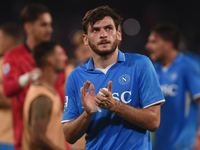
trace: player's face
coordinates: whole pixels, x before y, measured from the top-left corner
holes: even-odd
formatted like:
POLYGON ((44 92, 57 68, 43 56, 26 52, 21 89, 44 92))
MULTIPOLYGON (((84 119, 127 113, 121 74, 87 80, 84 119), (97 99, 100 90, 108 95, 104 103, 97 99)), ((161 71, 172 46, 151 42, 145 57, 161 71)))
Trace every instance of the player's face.
POLYGON ((49 41, 51 38, 52 33, 53 29, 52 28, 52 18, 50 14, 49 13, 45 13, 41 15, 40 16, 36 21, 34 21, 31 25, 31 29, 30 33, 33 38, 34 38, 36 42, 40 42, 49 41))
POLYGON ((92 50, 97 54, 101 56, 105 56, 110 54, 116 50, 118 49, 118 44, 120 40, 121 42, 121 32, 116 30, 116 28, 113 19, 110 17, 104 17, 103 19, 96 22, 93 26, 89 25, 88 30, 88 34, 83 36, 84 43, 87 45, 89 44, 92 50))
POLYGON ((151 32, 148 38, 148 41, 145 47, 150 54, 150 59, 155 62, 156 61, 161 61, 163 59, 166 49, 166 41, 163 40, 160 36, 160 35, 154 32, 151 32))
POLYGON ((4 34, 4 33, 1 29, 0 31, 0 55, 3 55, 9 48, 11 43, 9 41, 12 39, 10 38, 4 34))
POLYGON ((62 72, 65 68, 65 62, 67 58, 66 59, 66 55, 64 55, 63 50, 61 46, 57 45, 55 48, 54 57, 55 61, 54 66, 55 64, 55 71, 58 73, 62 72))

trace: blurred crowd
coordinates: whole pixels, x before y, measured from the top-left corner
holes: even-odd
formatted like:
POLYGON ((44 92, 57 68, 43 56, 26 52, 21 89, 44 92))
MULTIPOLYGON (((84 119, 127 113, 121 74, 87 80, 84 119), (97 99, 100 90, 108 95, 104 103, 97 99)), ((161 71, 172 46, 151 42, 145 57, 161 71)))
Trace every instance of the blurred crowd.
MULTIPOLYGON (((64 110, 65 100, 65 84, 68 76, 74 69, 87 63, 91 57, 91 49, 88 45, 84 45, 82 37, 85 31, 79 30, 73 33, 71 44, 73 48, 73 54, 69 57, 66 51, 60 43, 51 40, 53 32, 52 22, 53 18, 49 10, 45 5, 39 4, 29 4, 24 7, 19 15, 21 24, 14 22, 7 22, 0 24, 0 121, 0 150, 28 150, 30 146, 33 149, 47 149, 84 150, 86 142, 85 134, 74 144, 70 144, 65 141, 62 131, 61 116, 64 110), (50 97, 50 98, 43 101, 39 99, 34 99, 39 95, 50 97), (46 114, 40 113, 40 109, 46 109, 46 114), (55 137, 60 131, 63 136, 55 137), (42 52, 44 48, 46 51, 42 52)), ((161 86, 166 102, 161 109, 161 128, 166 129, 165 119, 168 118, 169 112, 172 111, 171 115, 174 115, 173 109, 178 109, 178 107, 183 107, 188 111, 183 118, 187 122, 179 122, 182 124, 174 131, 170 128, 165 131, 169 132, 184 132, 186 137, 184 142, 190 139, 194 141, 197 136, 196 142, 190 147, 196 146, 196 150, 200 147, 200 130, 198 130, 198 116, 199 108, 198 103, 194 102, 194 99, 198 99, 200 95, 194 95, 199 91, 192 90, 199 87, 194 85, 199 81, 200 59, 198 55, 192 52, 187 50, 184 40, 180 38, 181 44, 177 43, 177 47, 173 47, 175 40, 165 37, 164 31, 158 27, 151 31, 145 47, 149 57, 153 62, 160 61, 165 57, 169 56, 171 60, 164 60, 166 63, 163 68, 158 64, 155 66, 161 86), (177 100, 168 98, 179 90, 175 87, 168 87, 174 83, 170 83, 164 82, 171 80, 166 77, 171 75, 164 74, 169 70, 175 56, 179 55, 179 51, 181 53, 177 61, 183 57, 182 55, 189 57, 194 61, 194 70, 188 65, 188 72, 196 74, 186 77, 180 77, 178 73, 173 75, 172 79, 181 78, 180 82, 180 86, 186 86, 186 90, 182 91, 183 97, 180 98, 180 103, 172 106, 174 102, 168 102, 177 100), (185 131, 179 130, 180 126, 186 126, 191 120, 196 129, 185 131), (184 101, 186 92, 191 92, 188 96, 192 100, 184 101), (187 118, 191 112, 189 111, 193 111, 193 118, 187 118), (159 49, 165 49, 165 51, 159 52, 159 49), (161 45, 157 44, 161 41, 161 45), (187 103, 186 105, 181 103, 187 103)), ((158 129, 158 133, 152 134, 152 138, 156 140, 154 148, 159 150, 159 139, 163 139, 163 133, 158 129)), ((179 145, 175 145, 176 149, 181 149, 181 140, 179 145)), ((170 124, 174 126, 177 120, 173 119, 170 124)), ((181 108, 179 113, 185 113, 181 108)), ((181 68, 187 67, 187 63, 181 68)), ((179 61, 177 65, 183 62, 179 61)))

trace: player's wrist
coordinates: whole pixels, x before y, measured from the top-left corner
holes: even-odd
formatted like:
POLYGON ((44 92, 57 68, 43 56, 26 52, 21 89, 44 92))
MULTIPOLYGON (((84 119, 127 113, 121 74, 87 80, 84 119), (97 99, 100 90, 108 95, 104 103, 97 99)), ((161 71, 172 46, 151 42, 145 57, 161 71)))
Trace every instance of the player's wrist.
POLYGON ((86 119, 91 119, 94 114, 94 112, 88 111, 85 110, 83 114, 86 119))
POLYGON ((18 80, 18 83, 21 88, 23 88, 27 86, 29 84, 30 80, 29 77, 30 79, 30 73, 28 73, 30 72, 26 73, 20 76, 18 80))
POLYGON ((121 103, 122 102, 118 101, 118 105, 114 113, 114 114, 117 113, 121 105, 121 103))
POLYGON ((112 113, 116 113, 118 111, 119 107, 121 104, 119 103, 122 103, 118 100, 113 98, 115 100, 115 104, 114 102, 113 107, 112 106, 110 110, 112 113))

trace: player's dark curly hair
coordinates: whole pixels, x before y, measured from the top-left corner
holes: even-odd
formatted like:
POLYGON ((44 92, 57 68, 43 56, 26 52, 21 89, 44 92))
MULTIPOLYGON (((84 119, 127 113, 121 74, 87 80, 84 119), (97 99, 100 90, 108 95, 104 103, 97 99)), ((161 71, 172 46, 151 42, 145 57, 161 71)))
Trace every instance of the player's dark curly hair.
POLYGON ((89 25, 93 26, 97 21, 101 20, 105 17, 108 16, 112 18, 115 24, 116 29, 118 30, 119 24, 121 27, 121 23, 122 19, 120 15, 119 15, 112 9, 108 6, 101 6, 99 7, 98 7, 87 12, 82 20, 82 26, 85 33, 86 34, 87 34, 87 30, 89 25))
POLYGON ((33 22, 38 19, 38 17, 44 13, 50 13, 49 9, 44 5, 42 4, 32 3, 34 4, 29 4, 24 7, 20 14, 20 18, 22 25, 27 22, 33 22))
POLYGON ((175 49, 178 49, 180 41, 181 41, 181 35, 180 31, 175 25, 168 23, 161 23, 159 24, 158 24, 151 29, 151 32, 154 32, 160 35, 161 38, 166 41, 172 41, 175 49))
POLYGON ((54 50, 57 45, 58 45, 60 44, 56 41, 50 41, 46 42, 42 42, 35 46, 33 52, 33 57, 37 66, 40 68, 42 68, 45 64, 45 58, 49 55, 53 54, 54 52, 54 50))
POLYGON ((7 35, 13 38, 13 39, 16 45, 17 44, 21 44, 23 41, 23 31, 20 25, 14 22, 9 22, 7 23, 1 24, 0 26, 0 30, 2 31, 7 35))

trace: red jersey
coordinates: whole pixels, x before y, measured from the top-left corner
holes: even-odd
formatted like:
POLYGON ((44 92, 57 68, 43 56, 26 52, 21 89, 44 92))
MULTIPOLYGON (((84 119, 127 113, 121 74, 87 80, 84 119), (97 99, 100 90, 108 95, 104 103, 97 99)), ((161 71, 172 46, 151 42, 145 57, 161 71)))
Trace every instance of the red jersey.
MULTIPOLYGON (((26 73, 31 71, 32 70, 36 67, 36 65, 32 56, 32 54, 25 44, 23 44, 19 46, 12 50, 7 52, 4 57, 3 86, 5 95, 12 98, 12 106, 13 118, 14 128, 15 146, 15 150, 21 150, 21 145, 23 126, 22 114, 23 108, 24 100, 28 89, 30 84, 24 88, 21 88, 18 83, 19 76, 26 73)), ((56 82, 55 87, 61 98, 63 106, 64 104, 64 94, 63 85, 65 81, 65 77, 64 70, 59 76, 57 81, 56 82)))

